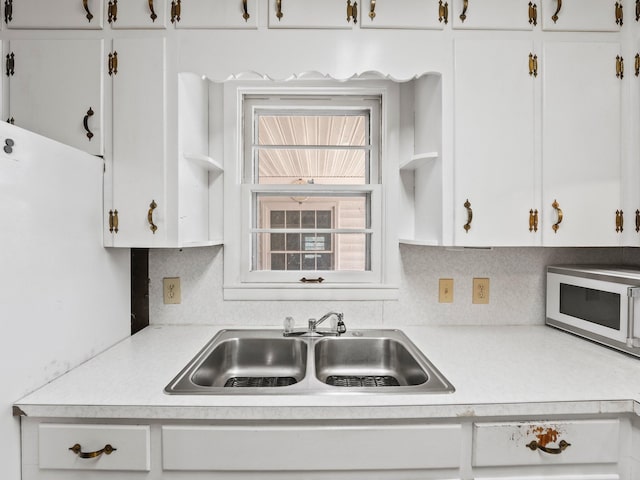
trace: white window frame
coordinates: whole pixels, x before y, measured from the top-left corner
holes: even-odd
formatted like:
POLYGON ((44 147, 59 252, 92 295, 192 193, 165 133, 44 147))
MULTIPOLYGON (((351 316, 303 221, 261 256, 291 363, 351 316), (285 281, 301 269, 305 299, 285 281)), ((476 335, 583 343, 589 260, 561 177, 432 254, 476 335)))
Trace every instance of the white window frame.
POLYGON ((396 196, 397 155, 389 155, 390 150, 398 152, 397 131, 399 127, 399 86, 390 81, 363 81, 341 82, 332 81, 292 81, 276 83, 270 81, 229 81, 224 84, 225 213, 224 296, 225 300, 373 300, 398 299, 397 283, 399 262, 395 226, 385 213, 392 210, 390 203, 396 196), (377 168, 371 168, 369 184, 357 185, 267 185, 253 184, 245 162, 244 124, 243 117, 246 97, 254 98, 261 95, 304 96, 310 97, 329 96, 336 98, 333 110, 340 105, 339 98, 358 97, 379 97, 381 102, 379 128, 379 150, 377 168), (291 282, 291 272, 271 271, 251 271, 251 250, 250 231, 252 216, 252 195, 258 192, 277 192, 296 197, 315 191, 325 193, 363 192, 370 195, 371 207, 371 270, 366 272, 330 271, 315 272, 327 280, 316 284, 291 282), (390 125, 395 133, 389 136, 390 125))

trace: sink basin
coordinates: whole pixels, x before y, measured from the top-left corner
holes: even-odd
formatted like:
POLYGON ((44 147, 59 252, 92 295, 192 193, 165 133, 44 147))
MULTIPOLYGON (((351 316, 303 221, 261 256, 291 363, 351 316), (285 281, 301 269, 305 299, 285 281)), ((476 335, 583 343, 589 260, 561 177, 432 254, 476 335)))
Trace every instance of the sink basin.
POLYGON ((280 330, 223 330, 214 337, 165 388, 165 392, 171 394, 206 394, 210 395, 275 394, 426 393, 451 393, 455 389, 401 330, 351 330, 341 337, 283 337, 280 330))

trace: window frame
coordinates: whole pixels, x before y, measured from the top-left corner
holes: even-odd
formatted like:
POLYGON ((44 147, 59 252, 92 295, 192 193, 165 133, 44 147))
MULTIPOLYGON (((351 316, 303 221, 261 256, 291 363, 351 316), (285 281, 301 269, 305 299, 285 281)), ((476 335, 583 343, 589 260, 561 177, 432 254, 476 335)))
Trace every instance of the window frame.
POLYGON ((398 105, 398 86, 390 81, 355 81, 350 85, 335 81, 306 82, 302 81, 275 82, 263 81, 229 81, 224 84, 225 146, 225 219, 224 298, 231 300, 255 300, 278 299, 303 300, 346 300, 397 299, 398 261, 396 237, 388 232, 393 226, 385 214, 394 195, 393 168, 397 168, 397 157, 385 162, 389 142, 397 149, 397 135, 387 138, 388 125, 400 126, 397 108, 391 109, 388 105, 398 105), (330 185, 280 185, 247 183, 248 178, 253 179, 254 172, 251 158, 247 156, 244 128, 245 98, 269 97, 275 95, 304 98, 332 96, 336 99, 330 109, 335 110, 340 101, 349 97, 374 98, 379 102, 379 117, 375 121, 379 129, 377 142, 373 142, 377 151, 378 161, 372 164, 368 184, 330 185), (361 192, 370 196, 371 232, 371 270, 360 272, 314 271, 327 280, 321 283, 311 284, 287 281, 293 272, 269 271, 251 271, 251 239, 249 233, 251 228, 253 195, 261 192, 301 196, 310 192, 343 194, 347 192, 361 192))

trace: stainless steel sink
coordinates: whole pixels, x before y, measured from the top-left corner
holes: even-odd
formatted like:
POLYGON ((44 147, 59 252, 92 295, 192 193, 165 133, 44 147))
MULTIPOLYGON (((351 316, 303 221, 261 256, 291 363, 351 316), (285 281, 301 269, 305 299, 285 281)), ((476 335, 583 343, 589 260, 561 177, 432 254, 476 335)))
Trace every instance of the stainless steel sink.
POLYGON ((310 337, 283 337, 280 330, 223 330, 217 334, 165 388, 165 392, 171 394, 206 394, 210 395, 283 394, 420 393, 452 393, 455 389, 414 344, 400 330, 356 330, 339 337, 324 338, 310 337))

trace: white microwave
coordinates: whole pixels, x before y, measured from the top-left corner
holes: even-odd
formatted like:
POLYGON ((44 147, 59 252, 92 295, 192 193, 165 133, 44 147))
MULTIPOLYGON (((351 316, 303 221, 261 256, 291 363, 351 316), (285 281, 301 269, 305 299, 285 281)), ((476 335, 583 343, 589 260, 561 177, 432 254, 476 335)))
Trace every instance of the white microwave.
POLYGON ((590 266, 547 266, 546 317, 546 324, 569 332, 607 346, 635 355, 640 357, 640 270, 631 267, 605 266, 590 266))

